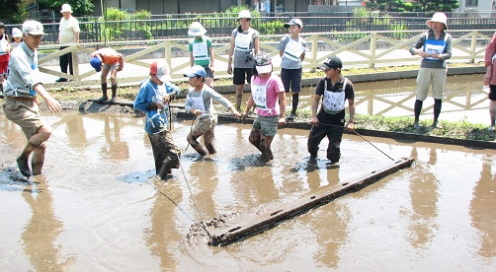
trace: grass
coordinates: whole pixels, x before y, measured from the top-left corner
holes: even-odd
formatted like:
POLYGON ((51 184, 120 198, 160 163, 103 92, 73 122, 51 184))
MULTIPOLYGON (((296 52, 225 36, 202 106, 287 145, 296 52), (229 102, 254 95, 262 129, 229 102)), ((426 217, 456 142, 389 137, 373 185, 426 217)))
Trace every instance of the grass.
MULTIPOLYGON (((416 130, 413 126, 414 121, 412 117, 392 117, 361 115, 357 115, 355 119, 357 128, 396 132, 403 133, 461 139, 485 141, 495 141, 496 132, 487 131, 488 125, 475 124, 464 121, 455 122, 441 121, 439 128, 432 129, 427 121, 420 121, 421 128, 416 130)), ((54 97, 59 100, 85 101, 91 98, 97 98, 101 96, 100 91, 66 90, 53 92, 54 97)), ((401 66, 374 68, 353 68, 344 70, 343 74, 347 75, 356 74, 365 74, 386 72, 403 71, 418 69, 418 65, 407 65, 401 66)), ((137 92, 137 87, 120 88, 119 97, 125 100, 133 101, 137 92)), ((303 110, 299 112, 298 121, 309 121, 312 112, 303 110)), ((215 86, 232 85, 232 79, 228 78, 215 80, 215 86)), ((303 74, 303 78, 316 78, 322 76, 323 72, 309 72, 303 74)), ((481 64, 453 63, 449 67, 481 66, 481 64)), ((185 90, 188 87, 187 82, 177 82, 178 86, 185 90)), ((219 113, 224 111, 219 108, 219 113)), ((289 115, 289 111, 285 115, 289 115)))

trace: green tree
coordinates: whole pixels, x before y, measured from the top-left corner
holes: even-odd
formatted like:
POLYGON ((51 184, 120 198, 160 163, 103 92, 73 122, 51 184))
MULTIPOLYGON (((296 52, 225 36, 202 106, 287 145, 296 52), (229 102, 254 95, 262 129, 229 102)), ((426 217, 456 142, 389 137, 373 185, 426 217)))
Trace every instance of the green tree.
POLYGON ((435 1, 423 0, 414 0, 414 2, 418 3, 419 11, 426 12, 435 12, 439 11, 444 12, 451 12, 455 9, 459 7, 459 1, 457 0, 439 0, 435 1))
POLYGON ((26 15, 24 4, 25 0, 0 0, 0 19, 6 21, 3 23, 20 23, 25 19, 26 15))
POLYGON ((82 16, 87 15, 93 12, 94 6, 91 0, 61 0, 63 1, 55 0, 38 0, 39 3, 44 5, 47 9, 51 9, 56 11, 61 9, 62 4, 70 4, 73 11, 73 15, 76 16, 82 16))

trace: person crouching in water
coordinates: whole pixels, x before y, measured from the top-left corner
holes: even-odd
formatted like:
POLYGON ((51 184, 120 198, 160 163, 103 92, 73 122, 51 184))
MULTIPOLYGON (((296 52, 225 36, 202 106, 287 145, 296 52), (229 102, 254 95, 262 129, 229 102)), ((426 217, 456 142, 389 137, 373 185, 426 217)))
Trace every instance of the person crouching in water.
POLYGON ((236 117, 240 117, 240 113, 235 109, 229 101, 210 87, 206 85, 205 80, 207 76, 205 69, 201 66, 196 65, 192 67, 190 71, 186 74, 184 74, 185 77, 189 77, 189 83, 191 86, 188 93, 185 106, 185 111, 193 114, 198 117, 198 121, 187 137, 188 143, 202 156, 206 156, 208 151, 209 155, 217 153, 213 144, 214 138, 214 129, 217 123, 218 118, 213 105, 213 100, 217 101, 230 110, 236 117), (196 140, 202 135, 207 150, 196 140))
POLYGON ((244 120, 252 107, 255 106, 258 117, 253 124, 249 139, 250 143, 256 147, 262 154, 263 161, 268 161, 273 160, 273 155, 271 149, 271 144, 276 133, 278 125, 282 125, 286 124, 285 116, 286 102, 285 90, 281 80, 278 76, 272 73, 273 68, 270 56, 266 54, 260 54, 255 57, 255 64, 253 68, 253 77, 251 83, 251 96, 250 96, 242 116, 244 120))
POLYGON ((342 64, 341 59, 336 56, 332 56, 325 60, 323 64, 318 68, 325 72, 325 77, 321 78, 316 86, 311 108, 312 113, 311 122, 312 126, 307 143, 308 152, 310 153, 310 162, 316 161, 320 143, 324 137, 328 138, 329 142, 327 150, 327 159, 331 161, 331 165, 339 162, 341 154, 340 147, 344 127, 353 131, 354 127, 355 106, 354 101, 355 94, 352 82, 341 74, 342 64), (349 117, 349 121, 345 126, 345 103, 348 99, 349 117), (320 109, 317 115, 317 109, 321 97, 323 97, 320 109))
POLYGON ((180 154, 180 150, 174 143, 168 126, 170 121, 170 110, 168 103, 180 92, 180 88, 170 82, 171 78, 169 72, 169 67, 165 61, 155 61, 150 66, 150 77, 141 83, 137 96, 134 102, 134 108, 144 112, 146 117, 145 126, 145 130, 148 135, 151 145, 155 163, 155 167, 156 173, 162 180, 166 180, 169 173, 171 173, 171 168, 179 168, 180 163, 179 158, 180 154))

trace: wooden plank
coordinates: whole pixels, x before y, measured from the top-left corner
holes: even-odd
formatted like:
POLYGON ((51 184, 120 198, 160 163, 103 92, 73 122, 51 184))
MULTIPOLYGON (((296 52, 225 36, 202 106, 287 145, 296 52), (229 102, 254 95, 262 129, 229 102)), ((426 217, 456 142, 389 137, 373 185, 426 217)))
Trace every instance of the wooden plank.
POLYGON ((310 210, 328 203, 335 199, 348 193, 356 191, 378 181, 380 179, 401 169, 411 166, 413 159, 402 158, 383 168, 363 175, 340 184, 327 188, 323 188, 319 191, 303 197, 291 204, 286 204, 258 215, 255 215, 251 218, 246 219, 241 222, 233 222, 224 227, 212 231, 210 237, 209 245, 218 246, 226 246, 237 241, 245 239, 272 228, 283 222, 309 211, 310 210))

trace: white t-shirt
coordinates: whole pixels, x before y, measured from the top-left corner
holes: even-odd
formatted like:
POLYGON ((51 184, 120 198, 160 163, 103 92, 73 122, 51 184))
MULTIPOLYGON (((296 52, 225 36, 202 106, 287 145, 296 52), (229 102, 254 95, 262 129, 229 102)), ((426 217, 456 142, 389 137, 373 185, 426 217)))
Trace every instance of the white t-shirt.
POLYGON ((80 32, 80 29, 79 24, 77 19, 72 16, 67 20, 63 17, 61 19, 59 26, 59 43, 75 43, 75 36, 74 38, 75 33, 80 32))

